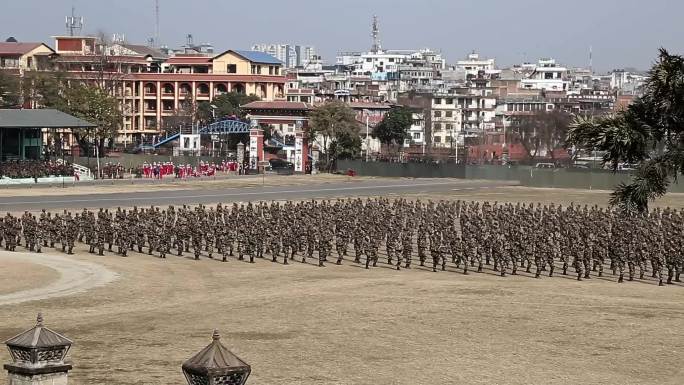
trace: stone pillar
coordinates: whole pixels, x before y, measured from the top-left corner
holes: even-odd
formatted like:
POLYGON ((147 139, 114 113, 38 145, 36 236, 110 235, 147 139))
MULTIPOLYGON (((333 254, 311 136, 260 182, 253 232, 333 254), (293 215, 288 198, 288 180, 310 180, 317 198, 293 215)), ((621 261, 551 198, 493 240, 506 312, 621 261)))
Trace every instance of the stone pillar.
POLYGON ((245 156, 245 146, 241 141, 237 146, 237 150, 236 159, 239 165, 243 165, 244 164, 245 156))
POLYGON ((250 131, 250 145, 249 149, 250 151, 249 170, 258 170, 259 166, 259 162, 264 160, 263 147, 263 130, 258 128, 251 128, 250 131))
POLYGON ((303 173, 305 169, 305 164, 304 143, 303 133, 298 131, 295 135, 295 142, 294 171, 298 173, 303 173))
POLYGON ((318 170, 317 166, 319 159, 320 155, 320 151, 318 147, 319 146, 314 145, 311 152, 312 154, 312 165, 311 170, 312 168, 312 174, 318 174, 318 170))
POLYGON ((295 172, 300 173, 305 173, 307 169, 309 150, 308 141, 305 134, 305 129, 304 122, 300 120, 296 121, 295 142, 295 172))
POLYGON ((39 313, 35 327, 10 339, 5 342, 11 355, 13 362, 3 366, 8 372, 8 385, 68 385, 68 373, 72 366, 64 361, 72 343, 69 339, 43 326, 43 317, 39 313))

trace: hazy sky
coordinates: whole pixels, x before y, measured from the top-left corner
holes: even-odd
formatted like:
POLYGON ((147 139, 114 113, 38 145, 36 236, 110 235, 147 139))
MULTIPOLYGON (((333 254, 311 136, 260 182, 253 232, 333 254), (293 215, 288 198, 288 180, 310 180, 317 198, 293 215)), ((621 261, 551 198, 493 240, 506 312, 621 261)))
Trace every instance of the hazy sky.
MULTIPOLYGON (((661 45, 673 52, 684 52, 684 24, 681 20, 684 9, 684 0, 390 0, 161 0, 161 42, 173 47, 183 44, 185 35, 192 33, 196 42, 212 42, 217 50, 248 48, 254 43, 273 42, 308 44, 315 45, 326 62, 334 62, 335 53, 344 50, 368 50, 371 44, 370 27, 372 15, 377 14, 380 19, 383 48, 408 49, 428 47, 441 50, 451 63, 475 49, 485 56, 495 57, 500 66, 552 56, 567 66, 587 66, 589 61, 589 47, 593 46, 594 68, 603 71, 619 67, 649 68, 661 45)), ((65 33, 64 19, 73 4, 86 21, 85 32, 124 33, 130 43, 144 43, 154 32, 154 0, 0 0, 0 37, 16 36, 19 41, 42 41, 54 45, 50 36, 65 33)))

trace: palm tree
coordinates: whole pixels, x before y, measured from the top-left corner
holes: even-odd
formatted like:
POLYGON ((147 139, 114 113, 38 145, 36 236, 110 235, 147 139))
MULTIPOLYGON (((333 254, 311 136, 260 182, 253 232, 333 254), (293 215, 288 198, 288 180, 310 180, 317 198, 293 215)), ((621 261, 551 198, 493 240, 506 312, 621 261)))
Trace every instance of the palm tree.
POLYGON ((610 116, 594 118, 576 118, 570 128, 567 143, 586 150, 606 151, 602 161, 614 171, 623 162, 639 164, 630 183, 623 183, 617 186, 611 197, 610 203, 629 211, 647 211, 649 202, 665 194, 671 182, 676 179, 684 166, 684 60, 682 56, 669 54, 665 49, 661 49, 659 59, 649 72, 648 77, 644 85, 644 94, 626 109, 610 116))

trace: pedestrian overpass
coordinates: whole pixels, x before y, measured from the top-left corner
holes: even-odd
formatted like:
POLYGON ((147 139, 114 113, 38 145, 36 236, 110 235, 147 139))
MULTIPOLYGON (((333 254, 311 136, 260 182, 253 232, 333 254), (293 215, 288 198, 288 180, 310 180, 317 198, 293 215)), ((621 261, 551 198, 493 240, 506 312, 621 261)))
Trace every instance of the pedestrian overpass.
POLYGON ((191 127, 186 127, 167 130, 164 137, 155 142, 149 142, 143 143, 136 148, 139 150, 153 150, 173 141, 179 139, 182 134, 191 134, 195 133, 202 134, 220 135, 239 134, 249 134, 251 127, 249 123, 244 122, 237 120, 229 119, 220 121, 195 129, 191 127))

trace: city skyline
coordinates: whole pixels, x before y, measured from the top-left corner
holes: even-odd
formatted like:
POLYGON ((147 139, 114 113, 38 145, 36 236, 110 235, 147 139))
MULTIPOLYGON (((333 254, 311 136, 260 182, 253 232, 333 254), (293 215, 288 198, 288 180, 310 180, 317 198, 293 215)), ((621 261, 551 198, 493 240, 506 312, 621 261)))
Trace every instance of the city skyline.
MULTIPOLYGON (((316 46, 326 63, 334 63, 336 52, 369 50, 371 45, 370 28, 372 14, 377 14, 380 20, 380 37, 384 47, 390 49, 408 49, 431 48, 441 50, 450 64, 477 49, 484 57, 496 57, 498 66, 507 66, 525 61, 534 62, 541 57, 552 57, 569 66, 589 66, 589 49, 593 47, 593 64, 595 69, 602 72, 621 67, 649 68, 659 48, 664 47, 673 52, 684 51, 684 43, 680 40, 684 27, 676 21, 677 8, 684 9, 684 5, 658 0, 652 1, 644 8, 639 1, 575 1, 572 8, 538 0, 494 1, 484 4, 470 0, 458 2, 439 0, 426 1, 422 6, 403 0, 348 1, 341 4, 309 0, 294 0, 286 3, 266 0, 258 5, 246 4, 238 7, 220 1, 210 0, 201 2, 202 6, 192 8, 177 1, 161 1, 161 43, 173 47, 183 45, 186 34, 193 34, 196 42, 210 42, 220 51, 231 48, 245 49, 257 42, 293 41, 300 44, 316 46), (659 23, 650 23, 657 16, 659 23)), ((77 15, 84 17, 86 22, 84 33, 124 34, 129 42, 143 44, 154 35, 154 2, 123 0, 113 3, 77 0, 57 0, 51 1, 28 0, 6 4, 0 20, 4 27, 2 40, 13 35, 20 41, 40 41, 53 45, 52 36, 66 33, 64 18, 75 5, 77 15)))

